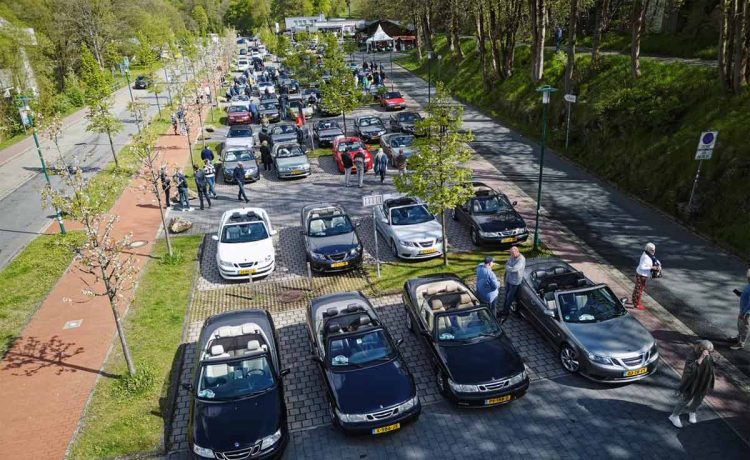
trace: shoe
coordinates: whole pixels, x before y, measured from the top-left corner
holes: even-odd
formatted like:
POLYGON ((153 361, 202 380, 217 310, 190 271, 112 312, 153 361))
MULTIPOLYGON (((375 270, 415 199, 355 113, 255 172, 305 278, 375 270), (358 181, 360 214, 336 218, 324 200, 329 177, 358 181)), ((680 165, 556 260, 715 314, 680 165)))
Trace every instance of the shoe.
POLYGON ((645 306, 642 304, 638 304, 636 308, 639 310, 646 310, 645 306))
POLYGON ((689 415, 689 423, 694 424, 698 423, 697 422, 697 417, 695 412, 690 412, 689 415))
POLYGON ((680 428, 684 427, 683 426, 679 417, 680 416, 671 415, 670 414, 669 419, 675 427, 680 428))
POLYGON ((728 347, 732 350, 740 350, 744 349, 744 345, 737 343, 736 343, 728 347))
POLYGON ((245 199, 245 203, 249 203, 249 200, 247 199, 245 199))
POLYGON ((204 207, 200 207, 200 210, 204 210, 204 207))

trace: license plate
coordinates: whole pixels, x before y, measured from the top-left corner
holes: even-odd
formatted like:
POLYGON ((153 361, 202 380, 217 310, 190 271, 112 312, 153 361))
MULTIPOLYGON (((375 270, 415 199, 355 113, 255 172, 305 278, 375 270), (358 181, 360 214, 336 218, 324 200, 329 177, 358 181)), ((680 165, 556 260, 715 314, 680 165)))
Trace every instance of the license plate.
POLYGON ((639 369, 627 371, 624 374, 625 377, 629 377, 641 375, 648 373, 648 369, 649 368, 645 367, 639 369))
POLYGON ((517 237, 509 237, 501 239, 501 243, 513 243, 517 241, 517 237))
POLYGON ((431 248, 427 249, 424 249, 420 251, 420 254, 429 254, 437 252, 437 249, 435 248, 431 248))
POLYGON ((348 262, 346 261, 342 262, 336 262, 331 264, 331 267, 334 268, 343 267, 348 265, 348 262))
POLYGON ((303 174, 304 172, 304 170, 294 170, 293 169, 292 174, 298 175, 299 174, 303 174))
POLYGON ((396 423, 394 424, 388 425, 383 427, 372 429, 372 434, 381 434, 393 431, 400 429, 400 423, 396 423))
POLYGON ((240 275, 248 275, 256 273, 257 270, 255 269, 240 269, 239 272, 240 275))
POLYGON ((489 406, 493 405, 500 404, 510 401, 512 399, 512 395, 505 395, 505 396, 494 398, 488 399, 484 401, 484 406, 489 406))

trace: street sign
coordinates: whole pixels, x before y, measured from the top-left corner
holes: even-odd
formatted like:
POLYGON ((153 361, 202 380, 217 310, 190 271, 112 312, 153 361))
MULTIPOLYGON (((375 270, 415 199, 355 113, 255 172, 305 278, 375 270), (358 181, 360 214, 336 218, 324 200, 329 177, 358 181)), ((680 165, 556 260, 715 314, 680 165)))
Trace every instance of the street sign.
POLYGON ((571 103, 575 103, 577 99, 577 96, 573 94, 565 94, 564 96, 564 100, 567 102, 571 103))
POLYGON ((698 146, 696 151, 695 160, 706 160, 711 159, 713 151, 715 147, 718 136, 718 131, 708 131, 702 133, 700 137, 698 146))
POLYGON ((695 156, 695 160, 710 160, 712 157, 712 150, 698 150, 695 156))
POLYGON ((369 207, 376 206, 380 205, 386 200, 397 198, 404 196, 404 194, 400 193, 391 193, 387 194, 380 194, 366 195, 362 197, 362 205, 365 207, 369 207))

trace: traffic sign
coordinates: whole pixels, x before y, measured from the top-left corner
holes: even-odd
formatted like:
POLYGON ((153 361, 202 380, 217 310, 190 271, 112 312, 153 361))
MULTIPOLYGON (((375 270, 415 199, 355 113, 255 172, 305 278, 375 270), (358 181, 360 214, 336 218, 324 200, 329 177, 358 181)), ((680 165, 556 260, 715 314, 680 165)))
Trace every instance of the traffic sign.
POLYGON ((389 193, 387 194, 378 194, 366 195, 362 197, 362 204, 364 207, 368 207, 381 205, 385 201, 391 199, 399 198, 405 195, 402 193, 389 193))
POLYGON ((698 146, 696 151, 695 160, 706 160, 711 159, 713 151, 715 147, 718 136, 718 131, 708 131, 702 133, 700 137, 698 146))
POLYGON ((565 94, 564 96, 564 100, 567 102, 571 103, 575 103, 577 99, 577 96, 573 94, 565 94))
POLYGON ((709 160, 712 158, 712 154, 713 150, 710 150, 707 149, 703 150, 699 150, 697 151, 695 156, 695 160, 709 160))

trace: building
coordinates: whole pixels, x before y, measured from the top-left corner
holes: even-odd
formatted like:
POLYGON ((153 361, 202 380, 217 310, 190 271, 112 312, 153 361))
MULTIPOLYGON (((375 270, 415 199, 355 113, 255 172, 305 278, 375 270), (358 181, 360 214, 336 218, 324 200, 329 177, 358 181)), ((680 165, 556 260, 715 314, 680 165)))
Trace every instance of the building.
POLYGON ((303 32, 333 32, 339 35, 353 35, 357 29, 365 26, 365 21, 361 19, 353 19, 333 18, 327 19, 323 13, 317 16, 301 17, 291 17, 285 18, 285 28, 287 33, 303 32))
POLYGON ((312 31, 316 23, 326 21, 325 15, 321 13, 321 14, 317 16, 299 17, 289 17, 285 18, 285 27, 287 32, 291 32, 312 31))

